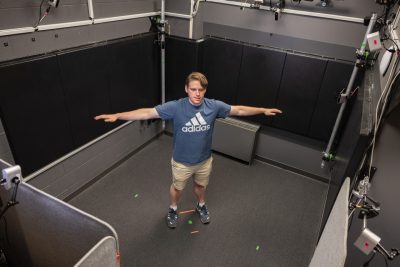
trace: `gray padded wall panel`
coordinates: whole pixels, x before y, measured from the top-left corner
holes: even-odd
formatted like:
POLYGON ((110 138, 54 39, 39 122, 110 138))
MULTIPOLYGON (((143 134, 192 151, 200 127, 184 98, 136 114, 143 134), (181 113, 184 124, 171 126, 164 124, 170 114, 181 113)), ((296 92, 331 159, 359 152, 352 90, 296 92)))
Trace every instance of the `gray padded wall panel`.
POLYGON ((271 47, 304 52, 316 55, 322 55, 328 57, 352 61, 355 60, 354 52, 356 48, 338 44, 333 44, 325 42, 321 42, 319 39, 315 40, 310 40, 301 38, 297 38, 293 36, 286 36, 280 33, 271 33, 255 30, 252 28, 249 29, 245 28, 237 28, 230 25, 222 25, 214 23, 206 22, 204 24, 204 35, 216 36, 228 39, 241 41, 247 43, 257 44, 271 47))
POLYGON ((115 238, 109 236, 104 238, 95 245, 79 262, 74 265, 74 267, 94 267, 92 266, 101 267, 119 267, 119 262, 115 254, 116 250, 116 242, 115 238))
MULTIPOLYGON (((263 11, 254 9, 246 9, 242 10, 237 6, 231 6, 213 3, 206 3, 202 6, 204 9, 204 22, 213 24, 230 26, 234 28, 257 31, 263 33, 260 37, 268 38, 269 33, 283 36, 319 42, 356 48, 359 48, 366 30, 366 28, 362 23, 358 23, 336 20, 307 16, 302 16, 282 13, 278 21, 274 21, 274 12, 263 11)), ((370 15, 372 11, 376 11, 378 14, 382 14, 382 6, 373 3, 373 0, 369 0, 368 7, 369 11, 358 15, 360 19, 370 15)), ((351 10, 339 10, 340 15, 348 16, 351 10)), ((289 42, 281 43, 280 47, 284 47, 291 44, 289 42)), ((361 6, 366 6, 365 1, 359 0, 361 6)), ((342 2, 346 4, 353 1, 344 1, 342 2)))
MULTIPOLYGON (((376 4, 374 0, 353 0, 349 1, 327 1, 330 3, 325 7, 321 6, 319 1, 304 1, 299 2, 295 1, 285 1, 285 8, 301 10, 315 12, 321 12, 321 13, 341 15, 357 17, 362 17, 369 13, 373 11, 377 12, 381 11, 380 6, 376 4)), ((235 2, 243 2, 243 0, 228 0, 235 2)), ((270 1, 264 1, 268 7, 270 1)), ((276 0, 272 1, 272 5, 277 2, 276 0)))
POLYGON ((178 13, 183 14, 189 14, 190 12, 190 0, 174 0, 172 1, 165 1, 165 4, 166 12, 178 13))
POLYGON ((309 138, 301 136, 281 130, 268 127, 264 127, 258 136, 257 146, 255 152, 257 156, 277 164, 294 169, 298 172, 304 172, 307 174, 312 174, 321 181, 329 181, 330 177, 329 169, 327 168, 321 169, 321 152, 325 148, 325 144, 319 141, 309 138))
POLYGON ((189 20, 180 18, 168 17, 168 23, 171 25, 169 26, 171 27, 167 28, 168 34, 175 36, 181 36, 179 37, 189 38, 189 20))
POLYGON ((156 0, 125 0, 121 1, 105 0, 94 0, 93 3, 95 18, 113 17, 118 16, 129 15, 134 14, 154 12, 158 5, 156 0))
POLYGON ((350 179, 346 178, 337 197, 324 230, 319 241, 309 267, 318 267, 322 266, 327 267, 333 267, 344 266, 345 261, 347 254, 347 234, 349 225, 348 224, 348 205, 350 189, 350 179))
POLYGON ((160 133, 162 129, 159 123, 152 124, 148 127, 145 123, 135 122, 129 124, 116 132, 110 135, 80 152, 72 156, 42 173, 33 176, 29 183, 48 193, 61 199, 65 199, 71 196, 82 187, 89 183, 95 178, 104 172, 114 164, 121 160, 160 133))
POLYGON ((37 32, 18 35, 15 35, 0 37, 0 62, 28 56, 46 53, 83 45, 90 44, 123 37, 139 34, 148 31, 150 27, 150 22, 148 18, 133 19, 135 20, 120 21, 109 23, 96 24, 88 26, 77 27, 37 32), (7 46, 4 45, 5 42, 7 46))
MULTIPOLYGON (((0 2, 0 30, 5 29, 9 29, 25 27, 32 27, 37 23, 39 16, 39 9, 41 0, 23 1, 24 0, 14 1, 6 0, 0 2)), ((153 12, 159 10, 159 1, 155 0, 121 0, 117 1, 109 0, 102 0, 98 1, 94 0, 93 5, 94 14, 95 18, 110 17, 153 12)), ((89 20, 87 1, 81 0, 61 0, 58 8, 52 8, 47 16, 43 20, 39 25, 89 20)), ((43 3, 42 13, 47 8, 46 2, 43 3)))
MULTIPOLYGON (((39 9, 41 0, 27 1, 2 1, 0 4, 0 30, 24 27, 34 27, 39 19, 39 9)), ((88 9, 86 1, 76 0, 68 0, 70 1, 61 0, 58 8, 50 10, 49 15, 44 18, 40 24, 41 25, 78 21, 88 19, 88 9)), ((45 3, 42 8, 42 14, 48 6, 45 3)))
MULTIPOLYGON (((71 266, 75 263, 100 240, 105 236, 114 236, 117 240, 116 231, 97 219, 63 202, 56 199, 25 183, 20 183, 17 197, 19 204, 11 208, 6 215, 8 236, 11 238, 9 243, 5 242, 5 249, 8 261, 11 266, 38 266, 45 267, 49 266, 67 267, 71 266)), ((1 229, 5 229, 2 225, 1 229)))

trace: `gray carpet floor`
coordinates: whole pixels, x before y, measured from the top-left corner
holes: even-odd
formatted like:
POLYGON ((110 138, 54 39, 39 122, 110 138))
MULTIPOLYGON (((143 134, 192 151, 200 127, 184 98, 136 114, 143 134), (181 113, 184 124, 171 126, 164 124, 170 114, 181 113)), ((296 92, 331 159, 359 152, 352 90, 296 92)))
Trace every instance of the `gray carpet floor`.
MULTIPOLYGON (((81 193, 68 202, 73 205, 108 222, 116 229, 120 240, 121 266, 264 266, 295 267, 308 266, 317 242, 324 207, 328 184, 255 160, 250 166, 214 153, 214 167, 207 193, 207 202, 211 216, 211 224, 202 225, 195 213, 181 214, 177 229, 170 229, 166 226, 165 219, 169 202, 169 188, 171 181, 170 161, 172 150, 172 137, 163 135, 138 152, 81 193)), ((180 211, 194 209, 195 199, 190 182, 184 192, 178 207, 180 211)))

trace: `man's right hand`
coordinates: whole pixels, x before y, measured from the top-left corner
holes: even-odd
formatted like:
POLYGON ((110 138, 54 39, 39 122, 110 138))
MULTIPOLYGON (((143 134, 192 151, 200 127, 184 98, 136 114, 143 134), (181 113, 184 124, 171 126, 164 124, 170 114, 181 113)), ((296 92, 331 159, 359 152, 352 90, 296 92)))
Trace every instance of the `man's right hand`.
POLYGON ((98 120, 104 120, 106 122, 116 122, 114 121, 118 120, 118 115, 116 114, 104 114, 102 115, 97 116, 93 119, 98 120))

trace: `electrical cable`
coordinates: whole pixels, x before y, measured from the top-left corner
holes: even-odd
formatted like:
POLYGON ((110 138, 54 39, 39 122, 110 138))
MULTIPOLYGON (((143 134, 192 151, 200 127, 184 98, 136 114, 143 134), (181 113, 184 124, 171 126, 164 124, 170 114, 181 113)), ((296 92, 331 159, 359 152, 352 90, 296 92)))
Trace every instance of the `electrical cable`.
POLYGON ((41 20, 42 14, 42 7, 45 0, 42 0, 39 8, 39 16, 38 21, 35 28, 37 27, 37 24, 38 26, 41 20))
POLYGON ((200 0, 196 0, 196 1, 193 6, 193 10, 191 11, 193 11, 192 15, 193 17, 197 15, 198 10, 200 2, 200 0))
POLYGON ((376 252, 374 249, 373 254, 370 258, 370 259, 365 262, 362 266, 363 267, 368 267, 371 261, 375 258, 376 254, 376 252))
POLYGON ((388 40, 392 42, 396 47, 398 49, 392 50, 394 49, 388 49, 383 42, 382 44, 385 50, 389 51, 389 52, 393 53, 397 51, 400 51, 398 44, 391 38, 389 37, 385 37, 387 38, 381 39, 383 41, 388 40))
MULTIPOLYGON (((375 123, 374 127, 373 138, 371 142, 372 146, 371 151, 369 163, 368 175, 370 178, 371 172, 373 159, 376 139, 376 137, 378 130, 386 105, 388 96, 390 95, 391 88, 397 79, 399 75, 400 71, 396 73, 394 77, 392 77, 393 74, 398 65, 399 59, 399 50, 398 48, 396 55, 396 59, 391 70, 386 84, 383 90, 377 103, 374 120, 375 118, 375 123)), ((396 19, 400 14, 400 9, 399 8, 396 15, 396 19)), ((394 30, 392 29, 394 28, 390 29, 390 25, 388 30, 394 30)), ((398 47, 397 45, 396 43, 396 47, 398 47)), ((394 39, 393 42, 395 43, 394 39)))
POLYGON ((4 224, 5 240, 8 246, 10 246, 10 244, 8 232, 8 226, 7 221, 5 217, 2 218, 4 222, 4 224))
POLYGON ((7 203, 5 207, 0 213, 0 220, 9 208, 13 206, 18 204, 18 201, 16 201, 17 194, 18 190, 18 188, 20 181, 17 177, 16 177, 12 179, 12 181, 15 185, 14 190, 12 194, 11 198, 7 203))
POLYGON ((399 57, 397 56, 393 67, 390 73, 388 80, 384 89, 381 94, 376 107, 375 118, 374 132, 373 135, 371 152, 369 166, 368 175, 370 178, 371 172, 373 159, 376 140, 376 137, 378 130, 387 102, 387 100, 390 90, 394 83, 397 79, 399 77, 400 71, 397 72, 393 78, 392 79, 393 72, 397 67, 399 61, 399 57), (382 108, 380 108, 381 103, 382 104, 382 108))
POLYGON ((385 261, 385 266, 388 267, 388 263, 386 255, 383 253, 385 252, 383 252, 378 248, 376 248, 380 255, 381 254, 382 255, 385 261))
MULTIPOLYGON (((9 240, 8 230, 7 221, 5 217, 3 217, 4 223, 5 240, 7 245, 9 246, 7 247, 11 247, 10 238, 9 240)), ((7 265, 5 266, 10 267, 14 267, 14 263, 13 265, 10 261, 7 261, 7 257, 6 256, 6 261, 7 265)))
POLYGON ((39 17, 38 21, 34 27, 37 31, 37 28, 43 19, 49 14, 51 7, 51 5, 48 6, 45 11, 43 15, 42 14, 42 6, 45 0, 42 0, 41 5, 40 3, 39 13, 39 17))

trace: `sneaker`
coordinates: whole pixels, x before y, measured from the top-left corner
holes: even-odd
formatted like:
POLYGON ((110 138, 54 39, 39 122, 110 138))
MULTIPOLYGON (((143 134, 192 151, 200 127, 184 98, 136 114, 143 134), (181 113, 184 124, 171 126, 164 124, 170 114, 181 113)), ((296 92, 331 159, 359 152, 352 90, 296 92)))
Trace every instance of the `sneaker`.
POLYGON ((176 228, 178 219, 178 216, 177 211, 173 210, 175 209, 170 208, 169 209, 166 220, 167 220, 167 224, 169 228, 176 228))
POLYGON ((196 206, 196 210, 200 217, 201 222, 204 224, 208 224, 210 221, 210 217, 208 209, 206 205, 204 204, 201 208, 198 204, 196 206))

